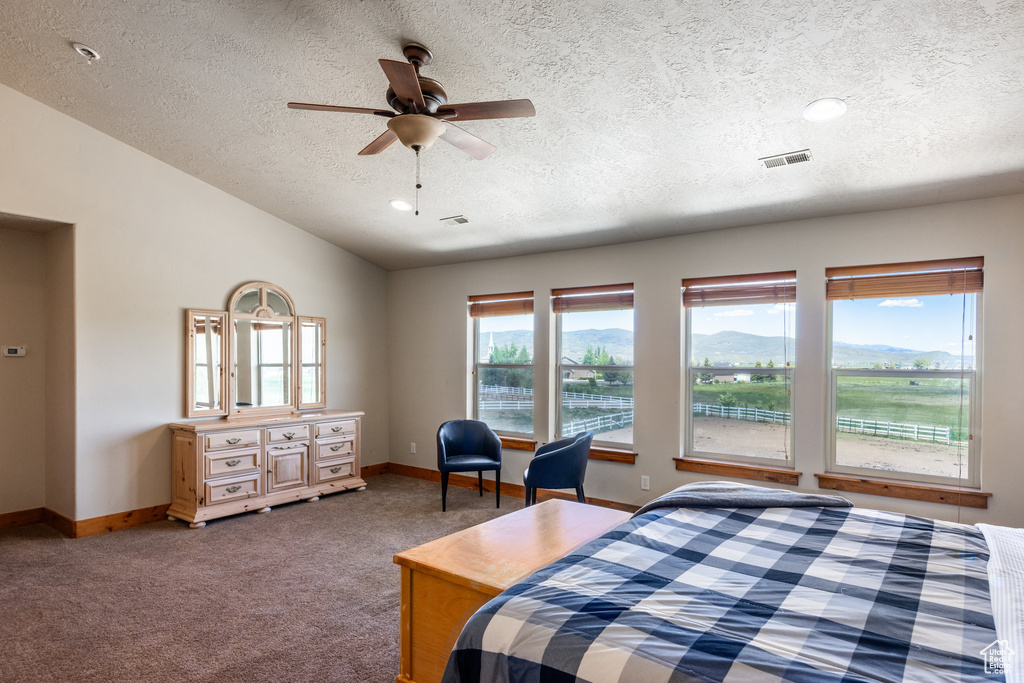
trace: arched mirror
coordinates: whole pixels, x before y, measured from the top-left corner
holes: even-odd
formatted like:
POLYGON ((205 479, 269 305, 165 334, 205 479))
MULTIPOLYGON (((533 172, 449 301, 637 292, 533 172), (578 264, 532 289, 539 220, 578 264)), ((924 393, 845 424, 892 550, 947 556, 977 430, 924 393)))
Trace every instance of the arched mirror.
POLYGON ((326 406, 325 375, 326 319, 297 316, 293 300, 283 289, 267 282, 249 282, 236 289, 231 295, 226 312, 188 310, 189 341, 188 346, 187 416, 222 415, 236 416, 281 414, 326 406))

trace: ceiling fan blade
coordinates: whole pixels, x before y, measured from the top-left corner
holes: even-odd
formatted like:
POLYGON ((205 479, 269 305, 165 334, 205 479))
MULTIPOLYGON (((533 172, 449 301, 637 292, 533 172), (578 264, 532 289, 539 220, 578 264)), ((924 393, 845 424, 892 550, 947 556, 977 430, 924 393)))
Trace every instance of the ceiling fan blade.
POLYGON ((329 105, 295 102, 288 102, 287 107, 292 109, 318 111, 350 113, 361 113, 372 114, 385 117, 392 117, 396 114, 389 110, 329 105))
POLYGON ((441 116, 455 112, 457 121, 505 118, 528 117, 535 116, 536 112, 532 102, 526 99, 458 104, 448 104, 440 106, 437 110, 437 114, 441 116))
POLYGON ((379 63, 384 71, 394 92, 402 102, 412 101, 415 112, 411 113, 425 112, 427 108, 423 97, 415 67, 411 63, 380 59, 379 63))
POLYGON ((360 155, 374 155, 381 152, 398 140, 398 136, 392 130, 388 129, 357 154, 360 155))
POLYGON ((446 130, 440 137, 442 139, 465 152, 474 158, 478 160, 484 159, 496 150, 496 147, 471 134, 460 128, 446 121, 444 121, 446 130))

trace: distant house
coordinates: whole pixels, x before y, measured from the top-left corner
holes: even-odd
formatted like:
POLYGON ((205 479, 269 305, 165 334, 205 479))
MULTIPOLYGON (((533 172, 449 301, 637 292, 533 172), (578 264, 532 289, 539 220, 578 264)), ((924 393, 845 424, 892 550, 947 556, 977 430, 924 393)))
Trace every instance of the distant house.
POLYGON ((577 361, 563 355, 560 362, 563 369, 562 380, 586 380, 592 378, 596 378, 596 371, 591 369, 585 369, 588 367, 582 365, 577 361))

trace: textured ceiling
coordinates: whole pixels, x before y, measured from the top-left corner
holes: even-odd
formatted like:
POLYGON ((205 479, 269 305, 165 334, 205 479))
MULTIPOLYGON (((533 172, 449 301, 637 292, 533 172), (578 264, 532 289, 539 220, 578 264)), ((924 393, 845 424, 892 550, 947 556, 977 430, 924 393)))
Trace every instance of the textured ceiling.
POLYGON ((515 0, 294 0, 22 0, 0 4, 0 81, 388 270, 626 241, 747 224, 1024 192, 1024 3, 1017 0, 741 0, 689 3, 670 0, 583 2, 515 0), (286 100, 381 107, 387 83, 377 58, 402 59, 401 44, 410 39, 429 45, 436 58, 422 73, 443 83, 452 103, 529 97, 538 109, 536 118, 465 122, 464 128, 499 147, 493 156, 478 162, 442 141, 424 154, 420 217, 390 209, 390 198, 413 199, 414 155, 397 144, 374 158, 355 154, 386 127, 379 117, 287 110, 286 100), (849 112, 836 122, 810 123, 800 116, 804 104, 825 95, 846 98, 849 112), (767 171, 757 158, 810 147, 814 161, 767 171), (100 51, 101 61, 89 65, 69 47, 76 40, 100 51), (437 219, 463 213, 471 223, 448 227, 437 219))

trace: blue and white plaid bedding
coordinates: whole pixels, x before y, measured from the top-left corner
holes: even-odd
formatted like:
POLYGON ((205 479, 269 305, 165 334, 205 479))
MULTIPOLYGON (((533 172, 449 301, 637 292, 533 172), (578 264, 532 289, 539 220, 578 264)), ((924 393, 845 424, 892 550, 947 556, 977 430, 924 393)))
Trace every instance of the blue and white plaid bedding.
POLYGON ((981 650, 996 640, 986 577, 987 547, 980 531, 972 527, 887 512, 841 508, 675 509, 648 511, 544 569, 492 600, 470 619, 456 643, 443 679, 444 683, 593 682, 741 681, 810 683, 888 681, 1003 681, 1002 674, 987 674, 981 650))

